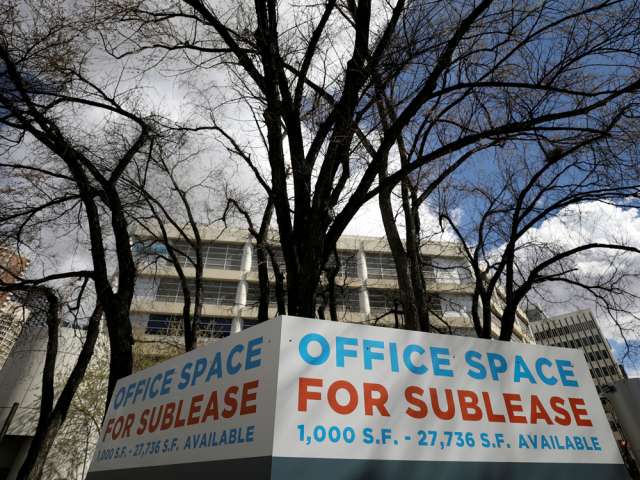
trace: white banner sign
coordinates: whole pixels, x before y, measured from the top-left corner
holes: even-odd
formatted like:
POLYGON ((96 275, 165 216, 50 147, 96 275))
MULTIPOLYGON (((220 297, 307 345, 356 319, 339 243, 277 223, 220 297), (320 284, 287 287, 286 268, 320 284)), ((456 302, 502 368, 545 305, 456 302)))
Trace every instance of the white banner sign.
MULTIPOLYGON (((240 471, 260 477, 263 469, 270 470, 263 478, 282 478, 315 470, 324 459, 324 478, 349 478, 374 461, 402 469, 407 462, 422 462, 444 478, 475 474, 487 466, 487 471, 518 475, 524 467, 543 475, 552 465, 557 474, 582 464, 586 477, 621 478, 621 459, 582 352, 578 350, 500 342, 282 316, 119 381, 104 423, 91 471, 96 479, 100 472, 186 464, 211 465, 213 471, 240 471), (258 460, 255 469, 247 469, 250 462, 228 463, 241 458, 258 460)), ((155 470, 154 478, 172 478, 171 469, 155 470)), ((383 473, 375 473, 375 478, 389 478, 383 473)))

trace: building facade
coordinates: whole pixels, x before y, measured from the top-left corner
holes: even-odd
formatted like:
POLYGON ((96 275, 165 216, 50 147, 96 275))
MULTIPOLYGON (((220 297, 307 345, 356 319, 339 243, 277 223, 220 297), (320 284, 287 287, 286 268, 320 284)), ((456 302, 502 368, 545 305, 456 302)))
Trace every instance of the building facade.
MULTIPOLYGON (((244 230, 227 230, 202 229, 204 270, 204 297, 203 316, 199 330, 201 338, 216 338, 256 323, 259 292, 257 266, 254 243, 244 230)), ((402 316, 398 308, 398 286, 395 264, 385 238, 369 237, 343 236, 337 245, 341 268, 336 281, 338 320, 386 326, 402 326, 402 316)), ((157 258, 162 252, 162 246, 153 243, 151 238, 140 233, 137 237, 141 262, 132 309, 132 319, 138 336, 165 339, 175 337, 178 342, 182 327, 180 317, 183 306, 181 283, 172 264, 157 258)), ((424 273, 429 295, 430 320, 435 329, 447 333, 474 335, 470 314, 473 282, 464 258, 456 243, 430 242, 423 247, 424 273)), ((533 342, 526 315, 520 310, 514 331, 514 341, 533 342)), ((193 253, 185 241, 175 240, 174 244, 181 253, 179 257, 186 276, 194 278, 195 271, 190 265, 189 257, 193 253)), ((274 257, 284 272, 281 252, 274 246, 274 257)), ((275 298, 272 298, 269 316, 276 316, 275 298)), ((497 321, 493 333, 499 335, 497 321)))
MULTIPOLYGON (((536 320, 531 322, 531 327, 537 343, 547 345, 581 349, 584 353, 594 382, 599 393, 607 386, 623 379, 624 375, 613 355, 609 344, 603 334, 591 310, 585 309, 549 318, 539 315, 536 320)), ((537 317, 530 315, 532 319, 537 317)))
MULTIPOLYGON (((7 292, 0 292, 0 369, 3 366, 9 354, 17 339, 28 313, 23 307, 21 303, 14 300, 14 296, 7 292)), ((21 275, 27 267, 28 263, 25 258, 20 256, 10 249, 0 247, 0 283, 10 284, 15 281, 16 277, 21 275)))
POLYGON ((572 312, 552 317, 546 317, 539 308, 535 308, 528 311, 531 322, 531 328, 537 343, 552 346, 581 349, 583 352, 596 388, 601 397, 605 411, 615 438, 619 443, 623 440, 621 435, 619 426, 612 406, 603 394, 607 391, 607 387, 624 379, 626 375, 613 356, 610 346, 603 334, 591 310, 586 309, 572 312))

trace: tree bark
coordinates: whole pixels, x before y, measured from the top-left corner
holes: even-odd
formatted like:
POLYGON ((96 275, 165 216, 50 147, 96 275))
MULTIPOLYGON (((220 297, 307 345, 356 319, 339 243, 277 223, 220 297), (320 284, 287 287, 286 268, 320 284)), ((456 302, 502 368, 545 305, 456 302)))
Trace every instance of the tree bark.
POLYGON ((407 330, 420 330, 421 328, 418 311, 416 307, 415 292, 410 278, 406 252, 403 246, 397 227, 391 202, 391 188, 386 188, 379 193, 379 205, 384 228, 396 268, 399 291, 404 317, 404 325, 407 330))

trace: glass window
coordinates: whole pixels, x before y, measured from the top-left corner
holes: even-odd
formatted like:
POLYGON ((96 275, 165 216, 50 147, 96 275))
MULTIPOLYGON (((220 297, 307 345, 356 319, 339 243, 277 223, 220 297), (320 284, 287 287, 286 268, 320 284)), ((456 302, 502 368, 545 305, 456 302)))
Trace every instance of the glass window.
POLYGON ((337 306, 340 308, 341 307, 346 311, 356 313, 361 311, 360 308, 359 290, 352 288, 337 288, 336 297, 337 306))
POLYGON ((203 255, 205 266, 208 268, 213 268, 227 270, 240 270, 243 253, 243 244, 238 244, 212 243, 203 248, 203 255))
MULTIPOLYGON (((235 303, 237 282, 205 280, 202 285, 203 289, 203 303, 213 305, 234 305, 235 303)), ((183 299, 181 283, 178 278, 161 278, 158 287, 156 295, 156 300, 169 302, 182 303, 183 299)), ((190 279, 189 286, 193 293, 194 282, 190 279)))
MULTIPOLYGON (((248 283, 246 306, 251 307, 258 307, 259 303, 260 288, 258 283, 248 283)), ((275 284, 270 284, 269 293, 269 301, 270 305, 274 307, 277 305, 276 292, 275 284)), ((287 293, 285 289, 284 296, 285 305, 287 301, 287 293)))
MULTIPOLYGON (((180 336, 184 335, 183 322, 182 317, 173 315, 151 314, 147 324, 146 333, 151 335, 180 336)), ((215 338, 224 337, 230 335, 231 329, 232 319, 227 317, 213 317, 205 316, 200 319, 198 327, 198 337, 215 338)), ((249 328, 258 322, 254 319, 244 319, 244 327, 249 328)))
POLYGON ((393 279, 397 278, 396 266, 392 256, 393 255, 381 253, 365 253, 368 277, 374 279, 393 279))
POLYGON ((423 275, 426 282, 436 282, 436 274, 432 259, 431 257, 423 257, 423 275))
POLYGON ((228 305, 230 306, 235 304, 237 286, 237 282, 215 281, 205 281, 203 284, 203 299, 205 304, 212 305, 228 305))
MULTIPOLYGON (((359 278, 357 264, 357 259, 358 251, 342 251, 338 253, 338 258, 340 262, 340 269, 338 275, 340 277, 359 278)), ((335 261, 333 255, 331 255, 327 264, 328 268, 335 267, 335 261)))
POLYGON ((161 278, 159 282, 158 287, 156 293, 156 300, 160 301, 169 302, 175 302, 182 301, 182 295, 179 293, 181 289, 179 279, 175 278, 161 278), (178 299, 178 295, 181 297, 178 299))
MULTIPOLYGON (((379 314, 385 312, 393 312, 397 301, 398 312, 402 312, 402 306, 400 302, 399 290, 381 289, 370 288, 368 291, 369 295, 369 300, 371 311, 379 314)), ((442 307, 441 300, 434 296, 430 296, 428 300, 428 307, 430 312, 439 315, 442 313, 442 307)))
POLYGON ((357 254, 356 250, 351 252, 339 252, 338 256, 340 260, 341 265, 340 272, 341 275, 351 278, 358 278, 357 258, 357 254))
MULTIPOLYGON (((279 247, 273 247, 272 245, 271 249, 274 258, 282 273, 286 272, 284 257, 282 251, 279 247)), ((252 271, 258 271, 258 263, 257 252, 254 245, 252 260, 252 271)), ((271 259, 271 255, 266 251, 269 271, 273 271, 271 259)))
POLYGON ((370 309, 378 313, 394 311, 397 305, 398 312, 402 310, 400 303, 399 292, 395 290, 377 289, 371 288, 368 290, 370 309))
POLYGON ((171 335, 171 331, 175 330, 175 335, 179 335, 182 322, 172 321, 172 317, 162 315, 158 315, 152 314, 149 318, 146 329, 146 334, 171 335))
MULTIPOLYGON (((243 252, 243 244, 211 242, 202 242, 201 247, 202 258, 205 268, 213 268, 227 270, 240 270, 243 252)), ((182 266, 193 266, 192 260, 195 263, 195 250, 188 242, 180 240, 172 242, 176 254, 182 266)))

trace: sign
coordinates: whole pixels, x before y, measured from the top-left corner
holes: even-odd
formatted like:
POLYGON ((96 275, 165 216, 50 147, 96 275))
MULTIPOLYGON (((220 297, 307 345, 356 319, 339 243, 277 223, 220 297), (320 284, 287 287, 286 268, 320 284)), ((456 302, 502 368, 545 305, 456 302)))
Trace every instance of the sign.
POLYGON ((88 478, 178 479, 189 473, 215 475, 222 478, 337 480, 409 478, 539 478, 545 474, 558 478, 627 478, 624 467, 582 352, 577 350, 493 341, 282 316, 119 380, 105 419, 88 478))

